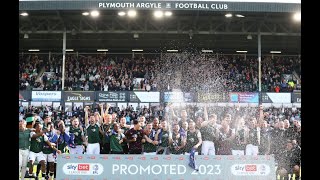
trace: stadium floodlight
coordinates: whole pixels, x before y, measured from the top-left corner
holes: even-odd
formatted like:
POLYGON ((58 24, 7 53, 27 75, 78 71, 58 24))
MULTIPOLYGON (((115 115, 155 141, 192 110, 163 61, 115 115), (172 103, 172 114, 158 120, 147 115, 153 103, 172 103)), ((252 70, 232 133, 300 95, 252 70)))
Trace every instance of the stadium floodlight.
POLYGON ((163 14, 167 17, 168 17, 172 16, 172 12, 171 11, 167 11, 163 14))
POLYGON ((121 11, 117 13, 119 14, 117 15, 121 16, 125 16, 127 14, 123 11, 121 11))
POLYGON ((301 20, 301 12, 298 12, 293 15, 293 19, 298 22, 302 21, 301 20))
POLYGON ((75 51, 73 50, 75 49, 66 49, 66 51, 71 52, 75 51))
POLYGON ((213 53, 213 50, 203 50, 205 49, 201 50, 203 53, 213 53))
POLYGON ((135 10, 129 10, 127 14, 128 14, 129 17, 136 17, 137 13, 135 10))
POLYGON ((25 39, 28 39, 29 37, 27 33, 25 33, 24 36, 25 39))
POLYGON ((281 54, 281 51, 270 51, 271 54, 281 54))
POLYGON ((27 51, 32 52, 37 52, 41 50, 37 49, 30 49, 27 51))
POLYGON ((224 16, 228 18, 229 18, 233 16, 231 13, 229 13, 224 16))
POLYGON ((107 49, 97 49, 98 52, 107 52, 109 50, 107 49))
POLYGON ((94 10, 92 11, 90 12, 92 13, 90 13, 92 17, 98 17, 100 13, 98 11, 94 10))
POLYGON ((240 14, 236 14, 236 18, 237 17, 241 18, 246 17, 240 14))
POLYGON ((158 18, 162 18, 164 14, 163 13, 162 11, 155 11, 154 14, 155 17, 158 18))
POLYGON ((87 16, 91 13, 87 12, 83 12, 82 14, 83 16, 87 16))
POLYGON ((23 16, 28 16, 28 13, 26 12, 24 12, 19 15, 23 16))
POLYGON ((171 49, 167 50, 167 52, 178 52, 178 50, 174 49, 171 49))
POLYGON ((247 53, 249 51, 242 50, 238 50, 235 52, 240 53, 247 53))
POLYGON ((132 52, 142 52, 144 50, 142 49, 132 49, 132 52))

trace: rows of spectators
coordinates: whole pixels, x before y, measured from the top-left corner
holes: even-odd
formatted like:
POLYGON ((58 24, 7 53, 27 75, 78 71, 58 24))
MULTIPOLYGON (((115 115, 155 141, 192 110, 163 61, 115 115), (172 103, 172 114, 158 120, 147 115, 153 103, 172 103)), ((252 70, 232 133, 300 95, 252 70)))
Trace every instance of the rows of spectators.
MULTIPOLYGON (((84 55, 66 55, 65 78, 65 90, 82 91, 125 91, 140 90, 155 91, 172 89, 177 88, 186 91, 197 91, 202 90, 250 92, 258 91, 258 61, 253 58, 246 58, 234 56, 219 56, 219 58, 210 58, 183 56, 172 54, 162 56, 162 60, 158 57, 135 57, 96 55, 84 55), (175 72, 179 72, 184 75, 178 77, 175 72)), ((42 90, 61 90, 62 68, 62 56, 52 56, 49 61, 46 57, 40 58, 36 55, 29 56, 25 56, 20 58, 19 68, 20 82, 19 86, 21 90, 41 89, 42 90), (46 72, 51 72, 50 78, 46 73, 41 77, 41 81, 36 81, 37 76, 41 68, 46 72)), ((290 92, 301 89, 301 81, 292 79, 295 75, 300 77, 301 62, 300 58, 282 57, 266 57, 262 59, 262 92, 290 92)))
POLYGON ((31 90, 34 88, 40 87, 41 83, 37 82, 36 81, 39 71, 43 65, 43 61, 42 58, 36 55, 29 55, 31 56, 24 57, 20 56, 19 59, 19 89, 22 90, 31 90))
MULTIPOLYGON (((204 58, 198 57, 199 61, 193 61, 181 64, 185 66, 182 74, 186 77, 181 88, 185 91, 196 91, 203 90, 207 91, 211 89, 219 91, 250 92, 258 91, 259 84, 258 79, 258 61, 254 58, 247 58, 232 56, 219 56, 219 58, 214 57, 210 58, 204 58)), ((263 92, 291 92, 297 89, 301 89, 301 82, 294 80, 293 76, 299 76, 297 73, 301 62, 299 58, 285 57, 273 57, 275 58, 266 57, 262 59, 261 81, 262 86, 261 87, 263 92)))

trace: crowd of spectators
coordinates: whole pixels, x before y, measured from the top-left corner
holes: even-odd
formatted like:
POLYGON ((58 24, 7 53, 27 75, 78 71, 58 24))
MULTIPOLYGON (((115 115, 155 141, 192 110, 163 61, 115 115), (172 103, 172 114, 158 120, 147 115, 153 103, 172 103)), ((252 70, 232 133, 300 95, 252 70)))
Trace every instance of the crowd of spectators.
POLYGON ((41 83, 37 81, 36 80, 37 77, 39 72, 43 65, 43 59, 40 57, 36 55, 29 55, 31 56, 26 56, 24 57, 20 56, 19 59, 19 89, 22 90, 32 90, 33 88, 37 88, 41 86, 41 83))
MULTIPOLYGON (((125 91, 140 90, 155 91, 173 89, 175 88, 190 92, 210 89, 216 91, 253 92, 258 91, 258 61, 254 58, 245 58, 238 56, 222 56, 210 58, 196 57, 184 57, 171 54, 163 56, 161 61, 159 57, 150 57, 136 56, 135 58, 123 56, 109 56, 101 54, 99 55, 66 55, 65 78, 65 91, 125 91), (183 75, 179 77, 174 73, 179 71, 183 75), (179 83, 176 83, 178 78, 179 83)), ((53 55, 49 60, 45 57, 41 58, 37 55, 26 55, 20 58, 19 69, 20 85, 19 83, 20 90, 30 90, 34 89, 49 90, 61 90, 62 68, 62 57, 58 55, 53 55), (40 81, 36 81, 39 72, 43 67, 45 72, 51 72, 50 78, 47 73, 41 75, 40 81)), ((274 56, 276 57, 262 57, 262 92, 290 92, 301 89, 300 71, 301 67, 301 62, 300 58, 296 57, 274 56)))
MULTIPOLYGON (((209 91, 213 89, 217 91, 250 92, 257 92, 259 86, 258 77, 258 61, 254 58, 248 58, 233 56, 219 56, 219 58, 214 57, 204 58, 198 57, 199 61, 193 61, 181 64, 184 65, 183 74, 185 78, 181 88, 185 91, 197 91, 202 90, 209 91)), ((301 90, 301 85, 300 74, 301 62, 299 58, 295 57, 284 57, 263 57, 261 67, 261 84, 262 92, 291 92, 294 90, 301 90), (294 76, 298 76, 297 78, 293 78, 294 76)))

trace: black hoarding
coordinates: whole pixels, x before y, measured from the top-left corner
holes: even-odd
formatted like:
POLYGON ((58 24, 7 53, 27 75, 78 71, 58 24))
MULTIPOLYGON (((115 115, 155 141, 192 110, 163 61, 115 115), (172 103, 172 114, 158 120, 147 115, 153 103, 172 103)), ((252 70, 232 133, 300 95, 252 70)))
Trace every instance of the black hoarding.
POLYGON ((297 12, 301 11, 301 2, 288 3, 289 0, 277 0, 277 2, 271 1, 266 1, 262 2, 257 0, 249 2, 243 2, 243 0, 224 1, 200 0, 196 1, 186 0, 154 0, 150 1, 142 0, 106 0, 104 1, 98 0, 32 0, 19 0, 19 10, 77 10, 100 9, 117 9, 121 10, 130 9, 153 10, 186 10, 209 11, 220 11, 237 12, 241 11, 254 12, 297 12))
POLYGON ((64 91, 64 101, 67 102, 93 102, 94 100, 94 92, 92 91, 64 91))
POLYGON ((19 101, 30 101, 31 99, 31 91, 19 91, 19 101))
POLYGON ((129 92, 129 102, 142 102, 140 100, 134 92, 129 92))
POLYGON ((292 103, 301 103, 301 92, 293 92, 292 95, 292 103))
POLYGON ((96 92, 96 101, 101 102, 126 102, 127 100, 126 96, 127 92, 112 92, 98 91, 100 92, 96 92))

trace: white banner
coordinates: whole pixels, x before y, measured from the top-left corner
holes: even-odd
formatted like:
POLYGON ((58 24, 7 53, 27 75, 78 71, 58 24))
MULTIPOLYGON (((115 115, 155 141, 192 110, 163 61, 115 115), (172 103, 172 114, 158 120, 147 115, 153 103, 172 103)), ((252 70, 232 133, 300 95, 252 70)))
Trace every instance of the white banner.
POLYGON ((43 102, 48 101, 61 101, 61 91, 32 91, 32 101, 39 101, 43 102))
POLYGON ((160 93, 158 92, 134 92, 135 95, 139 98, 140 102, 160 102, 160 93))
POLYGON ((271 101, 271 103, 291 103, 291 93, 266 93, 268 97, 271 101))

